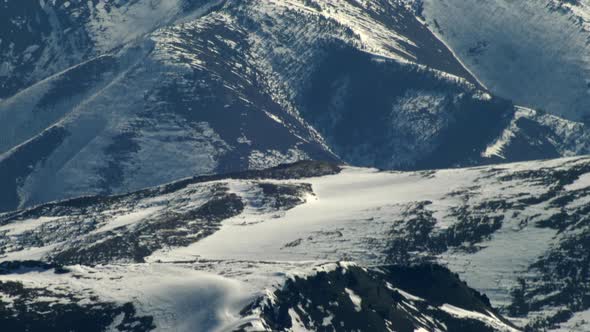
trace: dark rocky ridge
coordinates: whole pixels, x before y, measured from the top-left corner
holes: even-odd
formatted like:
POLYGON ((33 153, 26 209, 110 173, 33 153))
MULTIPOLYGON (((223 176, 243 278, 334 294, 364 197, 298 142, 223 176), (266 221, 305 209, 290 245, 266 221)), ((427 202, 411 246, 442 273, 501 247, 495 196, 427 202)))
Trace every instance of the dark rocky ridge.
MULTIPOLYGON (((498 326, 491 326, 480 320, 455 317, 439 308, 445 304, 490 317, 494 315, 501 317, 490 305, 489 301, 486 297, 471 289, 449 270, 435 265, 426 265, 410 267, 394 266, 375 267, 367 270, 361 267, 338 264, 336 268, 327 272, 320 270, 315 275, 303 278, 295 277, 274 293, 272 300, 263 300, 250 309, 245 309, 245 315, 261 307, 263 320, 272 331, 289 331, 296 326, 316 331, 388 331, 413 332, 420 329, 450 331, 499 331, 498 326), (360 304, 352 302, 350 294, 358 296, 360 304)), ((513 325, 501 318, 496 318, 499 324, 509 328, 513 325)))

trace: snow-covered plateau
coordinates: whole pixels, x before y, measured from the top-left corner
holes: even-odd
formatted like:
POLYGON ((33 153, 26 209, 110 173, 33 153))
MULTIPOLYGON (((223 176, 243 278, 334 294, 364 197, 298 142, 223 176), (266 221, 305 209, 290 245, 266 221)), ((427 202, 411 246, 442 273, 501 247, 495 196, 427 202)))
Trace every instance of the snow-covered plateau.
POLYGON ((110 327, 120 331, 170 330, 175 331, 353 330, 398 331, 443 331, 590 330, 581 315, 590 309, 588 264, 590 181, 590 159, 584 157, 471 168, 412 172, 393 172, 315 162, 301 162, 271 169, 189 179, 121 196, 84 197, 0 215, 0 316, 8 326, 23 327, 55 326, 56 330, 74 318, 71 324, 93 323, 97 331, 110 327))

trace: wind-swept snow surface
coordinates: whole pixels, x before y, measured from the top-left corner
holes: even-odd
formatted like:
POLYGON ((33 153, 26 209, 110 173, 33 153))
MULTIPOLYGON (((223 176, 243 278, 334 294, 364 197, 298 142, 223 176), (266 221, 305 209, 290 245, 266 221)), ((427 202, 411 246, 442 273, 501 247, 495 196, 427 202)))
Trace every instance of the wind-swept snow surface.
MULTIPOLYGON (((285 315, 307 327, 311 324, 306 315, 321 315, 305 306, 300 308, 289 300, 292 287, 278 293, 288 297, 276 303, 266 291, 273 292, 288 279, 333 270, 332 261, 353 261, 361 267, 444 264, 476 289, 485 293, 500 312, 474 310, 448 302, 448 296, 439 299, 435 307, 447 317, 474 319, 497 331, 504 314, 522 326, 554 329, 588 307, 575 299, 585 295, 589 277, 583 268, 590 258, 584 248, 590 236, 590 226, 588 217, 590 158, 572 158, 466 169, 413 172, 389 172, 311 162, 226 177, 194 178, 162 187, 113 198, 89 197, 1 215, 0 245, 6 273, 3 280, 29 281, 12 270, 33 270, 104 264, 95 275, 100 285, 113 268, 124 280, 126 272, 157 276, 159 271, 196 270, 234 280, 237 295, 218 305, 233 307, 261 296, 285 311, 285 315), (39 262, 21 263, 28 258, 39 262)), ((284 317, 265 314, 267 305, 258 304, 240 315, 228 309, 228 322, 261 326, 282 326, 284 317)), ((350 304, 351 313, 367 318, 365 306, 375 300, 362 288, 345 283, 340 292, 350 304)), ((414 303, 419 303, 425 296, 407 288, 384 284, 387 289, 414 303)), ((105 305, 124 301, 107 296, 115 285, 93 287, 105 305)), ((142 309, 143 295, 124 295, 137 305, 134 320, 148 315, 142 309)), ((173 302, 161 315, 152 317, 156 325, 170 323, 160 317, 173 315, 173 302)), ((320 322, 339 322, 324 310, 320 322)), ((67 284, 72 272, 55 276, 60 279, 67 284)), ((170 318, 173 325, 183 324, 180 318, 170 318)), ((308 287, 298 283, 298 292, 308 287)), ((438 325, 419 325, 413 328, 438 325)))

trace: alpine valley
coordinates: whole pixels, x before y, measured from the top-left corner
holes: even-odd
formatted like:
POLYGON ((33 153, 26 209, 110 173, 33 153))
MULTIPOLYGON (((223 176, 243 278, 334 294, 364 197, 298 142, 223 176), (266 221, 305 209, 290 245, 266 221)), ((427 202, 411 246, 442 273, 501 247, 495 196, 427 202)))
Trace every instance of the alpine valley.
POLYGON ((0 326, 2 331, 411 331, 590 331, 590 156, 590 80, 590 0, 0 0, 0 326))

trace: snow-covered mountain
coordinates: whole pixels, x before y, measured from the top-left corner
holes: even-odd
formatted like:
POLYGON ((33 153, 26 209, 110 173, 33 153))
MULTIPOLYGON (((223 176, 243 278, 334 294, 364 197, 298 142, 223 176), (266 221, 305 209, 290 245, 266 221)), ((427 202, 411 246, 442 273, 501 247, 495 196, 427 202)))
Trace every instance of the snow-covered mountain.
POLYGON ((0 0, 0 330, 5 331, 441 331, 590 331, 590 156, 590 122, 590 1, 580 0, 0 0))
POLYGON ((475 1, 453 0, 409 0, 421 13, 432 29, 446 42, 485 85, 497 94, 512 99, 516 104, 542 109, 571 120, 588 122, 590 118, 590 0, 533 0, 519 1, 501 0, 475 1))
POLYGON ((375 331, 514 331, 519 330, 588 331, 588 265, 590 177, 590 158, 574 158, 462 169, 412 172, 391 172, 314 162, 302 162, 272 169, 221 176, 197 177, 121 196, 84 197, 0 215, 0 316, 3 326, 67 329, 89 324, 99 332, 110 326, 121 331, 172 330, 241 330, 245 331, 290 330, 350 331, 369 327, 375 331))
POLYGON ((37 1, 2 1, 0 10, 7 19, 0 22, 0 118, 0 212, 80 195, 124 193, 194 175, 263 168, 303 159, 327 160, 386 169, 420 169, 463 166, 590 153, 585 125, 514 107, 512 103, 488 92, 405 1, 382 0, 370 1, 330 0, 209 1, 205 0, 37 1))

